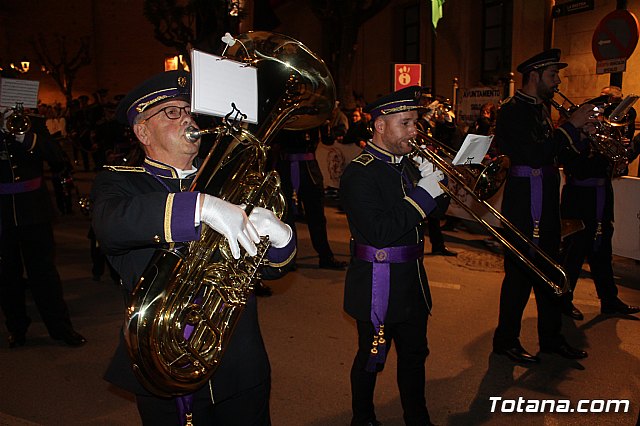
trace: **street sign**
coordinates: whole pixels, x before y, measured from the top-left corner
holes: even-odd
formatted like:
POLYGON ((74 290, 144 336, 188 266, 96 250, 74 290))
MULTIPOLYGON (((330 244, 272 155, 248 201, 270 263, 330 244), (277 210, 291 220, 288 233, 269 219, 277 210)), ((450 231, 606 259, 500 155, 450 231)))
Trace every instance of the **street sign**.
POLYGON ((396 91, 406 87, 417 85, 421 86, 422 64, 394 64, 394 91, 396 91))
POLYGON ((597 61, 596 68, 596 73, 599 74, 611 73, 622 72, 626 71, 626 58, 619 58, 617 59, 613 59, 607 60, 597 61))
POLYGON ((634 51, 637 44, 639 31, 638 26, 638 21, 633 13, 620 9, 610 13, 603 18, 595 29, 592 40, 592 51, 595 58, 598 61, 610 60, 623 58, 628 59, 634 51))
POLYGON ((594 9, 594 0, 570 0, 563 3, 556 4, 552 10, 552 16, 555 18, 563 16, 569 15, 594 9))

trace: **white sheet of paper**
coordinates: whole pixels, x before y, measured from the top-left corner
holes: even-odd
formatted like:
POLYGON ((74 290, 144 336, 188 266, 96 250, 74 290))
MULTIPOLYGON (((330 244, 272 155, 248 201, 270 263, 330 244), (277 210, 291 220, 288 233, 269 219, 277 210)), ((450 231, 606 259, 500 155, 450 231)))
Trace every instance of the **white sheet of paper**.
POLYGON ((37 102, 39 86, 39 81, 4 78, 0 78, 0 106, 9 108, 16 106, 16 103, 22 103, 24 108, 37 108, 37 102))
POLYGON ((468 134, 465 139, 460 149, 457 153, 453 161, 453 165, 476 164, 480 164, 488 150, 494 135, 487 136, 472 134, 468 134))
POLYGON ((241 63, 193 49, 191 50, 192 82, 191 107, 193 112, 223 117, 232 112, 232 103, 246 116, 245 121, 256 124, 258 120, 258 99, 257 68, 241 63))

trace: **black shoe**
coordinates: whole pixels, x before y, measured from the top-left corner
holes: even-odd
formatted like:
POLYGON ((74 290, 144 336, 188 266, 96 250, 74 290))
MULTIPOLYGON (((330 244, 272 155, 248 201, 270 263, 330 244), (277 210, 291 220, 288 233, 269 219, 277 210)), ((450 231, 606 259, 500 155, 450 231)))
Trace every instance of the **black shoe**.
POLYGON ((256 296, 261 297, 268 297, 272 296, 273 292, 271 288, 260 281, 255 287, 254 292, 256 296))
POLYGON ((619 314, 628 315, 635 314, 640 312, 640 307, 628 305, 623 302, 620 299, 616 298, 612 301, 601 301, 601 314, 619 314))
POLYGON ((494 348, 493 352, 499 355, 505 355, 511 360, 517 363, 524 364, 535 364, 540 362, 540 358, 529 353, 525 349, 520 346, 517 346, 512 348, 506 349, 496 349, 494 348))
POLYGON ((55 340, 62 340, 66 344, 70 346, 77 347, 84 345, 86 343, 86 339, 81 335, 72 329, 68 329, 61 332, 57 334, 52 334, 51 337, 55 340))
POLYGON ((554 353, 568 359, 583 359, 588 357, 587 352, 573 347, 565 342, 558 345, 554 347, 546 348, 541 348, 541 351, 547 353, 554 353))
POLYGON ((319 268, 324 269, 340 270, 344 270, 347 266, 347 262, 341 261, 339 261, 334 257, 324 259, 320 259, 319 264, 319 268))
POLYGON ((450 250, 445 247, 441 247, 443 248, 432 250, 431 255, 438 255, 450 257, 454 257, 457 256, 457 253, 450 250))
POLYGON ((24 346, 26 342, 26 337, 24 333, 13 333, 9 334, 8 339, 9 348, 13 348, 21 346, 24 346))
POLYGON ((569 303, 564 306, 563 305, 562 313, 567 316, 575 320, 580 321, 584 319, 584 316, 581 311, 570 302, 569 303))

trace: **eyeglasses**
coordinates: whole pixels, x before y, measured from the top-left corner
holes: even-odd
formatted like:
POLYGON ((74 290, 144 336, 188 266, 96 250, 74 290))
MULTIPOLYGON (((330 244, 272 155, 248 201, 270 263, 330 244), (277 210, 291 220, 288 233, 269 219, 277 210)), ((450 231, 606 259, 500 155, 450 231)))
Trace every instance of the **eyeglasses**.
POLYGON ((168 119, 175 120, 180 119, 182 115, 182 110, 187 116, 191 115, 191 111, 190 106, 179 107, 177 106, 170 106, 163 108, 158 111, 152 115, 140 121, 140 125, 148 121, 155 116, 163 112, 168 119))

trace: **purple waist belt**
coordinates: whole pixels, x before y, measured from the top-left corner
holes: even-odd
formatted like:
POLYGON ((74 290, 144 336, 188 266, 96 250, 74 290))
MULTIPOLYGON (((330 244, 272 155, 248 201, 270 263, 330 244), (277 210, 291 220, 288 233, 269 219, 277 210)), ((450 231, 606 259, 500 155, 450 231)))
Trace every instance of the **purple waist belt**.
POLYGON ((6 183, 0 183, 0 195, 8 195, 28 192, 33 191, 41 187, 42 177, 38 177, 36 178, 20 182, 6 183))
POLYGON ((529 166, 521 165, 517 165, 510 168, 510 175, 516 177, 525 177, 529 178, 530 184, 530 204, 531 216, 533 223, 533 232, 532 241, 537 245, 539 241, 539 228, 541 216, 543 193, 543 177, 558 173, 557 167, 553 166, 544 166, 540 168, 533 168, 529 166))
POLYGON ((424 244, 383 248, 379 249, 375 247, 362 244, 355 243, 354 256, 359 259, 373 264, 372 279, 371 312, 370 316, 375 332, 371 352, 366 369, 371 372, 376 371, 376 364, 384 364, 386 357, 386 349, 387 343, 384 337, 384 323, 388 307, 390 284, 390 263, 403 263, 419 259, 424 255, 424 244))
POLYGON ((602 229, 602 222, 604 210, 605 198, 605 190, 606 178, 590 178, 582 180, 576 179, 570 176, 567 180, 567 184, 572 186, 587 187, 593 187, 596 192, 596 211, 597 227, 594 239, 594 249, 597 249, 601 241, 602 229))
POLYGON ((291 180, 294 191, 297 193, 299 192, 300 182, 300 161, 309 161, 315 159, 315 153, 299 153, 297 154, 286 154, 285 157, 286 160, 290 161, 291 180))

